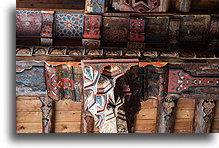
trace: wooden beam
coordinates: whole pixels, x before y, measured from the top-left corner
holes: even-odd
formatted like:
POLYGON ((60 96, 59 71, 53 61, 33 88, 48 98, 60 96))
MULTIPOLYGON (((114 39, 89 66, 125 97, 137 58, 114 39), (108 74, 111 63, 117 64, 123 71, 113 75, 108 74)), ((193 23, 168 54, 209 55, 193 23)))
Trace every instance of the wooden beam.
POLYGON ((156 131, 158 133, 172 133, 174 129, 175 120, 175 116, 176 110, 177 100, 176 98, 171 96, 167 96, 165 99, 158 102, 157 113, 156 131))
POLYGON ((216 101, 214 100, 209 100, 199 99, 201 100, 196 100, 196 104, 194 120, 193 131, 195 133, 210 133, 211 131, 212 123, 214 116, 214 115, 216 108, 216 101))
POLYGON ((176 10, 182 12, 189 12, 191 7, 191 0, 176 0, 175 5, 176 10))
POLYGON ((40 97, 40 99, 42 103, 41 109, 42 113, 42 122, 43 128, 42 126, 43 130, 42 129, 43 133, 53 133, 54 131, 54 126, 55 112, 55 108, 54 110, 55 106, 54 101, 48 97, 40 97))

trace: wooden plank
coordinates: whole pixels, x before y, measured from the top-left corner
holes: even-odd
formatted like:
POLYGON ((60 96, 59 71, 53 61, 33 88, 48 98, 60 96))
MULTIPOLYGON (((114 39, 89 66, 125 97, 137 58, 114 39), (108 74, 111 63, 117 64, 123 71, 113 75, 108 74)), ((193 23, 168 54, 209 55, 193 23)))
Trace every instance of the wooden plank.
POLYGON ((175 124, 174 129, 177 130, 191 130, 193 125, 192 122, 193 124, 193 119, 175 119, 175 124))
POLYGON ((42 123, 17 123, 16 126, 16 133, 42 133, 42 123))
POLYGON ((193 118, 194 114, 194 109, 181 108, 177 108, 176 113, 176 118, 179 119, 189 119, 193 118))
POLYGON ((219 119, 214 119, 212 126, 213 131, 214 130, 219 129, 219 119))
POLYGON ((211 134, 212 133, 219 133, 219 129, 215 130, 212 130, 211 134))
POLYGON ((18 101, 23 100, 39 100, 39 97, 31 97, 23 96, 20 96, 16 97, 16 100, 20 100, 18 101))
POLYGON ((153 108, 157 107, 158 100, 151 99, 146 101, 141 102, 141 106, 142 110, 144 108, 153 108))
POLYGON ((178 98, 177 108, 194 108, 195 106, 195 99, 191 99, 181 98, 179 100, 178 98))
POLYGON ((217 0, 192 0, 191 3, 191 8, 194 10, 200 10, 204 11, 202 10, 216 9, 218 10, 219 1, 217 0))
POLYGON ((136 116, 136 120, 141 119, 156 119, 157 111, 157 109, 155 108, 150 109, 144 108, 143 109, 142 108, 136 116))
POLYGON ((71 9, 80 10, 84 10, 84 5, 71 3, 72 4, 64 4, 48 3, 30 3, 24 2, 21 2, 17 3, 16 7, 19 8, 37 8, 52 9, 71 9))
POLYGON ((41 110, 40 111, 41 103, 39 99, 37 100, 20 100, 18 101, 17 99, 16 104, 16 110, 17 112, 22 111, 31 111, 40 112, 41 110))
POLYGON ((82 103, 80 102, 75 102, 71 100, 61 100, 57 102, 56 103, 56 111, 62 111, 60 110, 64 111, 68 111, 72 110, 77 111, 81 111, 82 103))
POLYGON ((219 119, 219 101, 217 101, 216 106, 215 114, 214 118, 217 119, 219 119))
POLYGON ((55 116, 55 121, 58 122, 62 122, 69 121, 67 122, 71 121, 76 122, 80 122, 81 120, 81 112, 79 111, 56 111, 55 116))
POLYGON ((16 122, 19 123, 41 123, 42 121, 42 113, 40 112, 17 112, 16 115, 16 122))
POLYGON ((154 131, 155 129, 155 125, 156 121, 154 120, 136 120, 135 123, 135 131, 142 130, 150 131, 154 131))
POLYGON ((137 131, 134 131, 134 133, 156 133, 156 131, 154 130, 141 130, 143 131, 139 130, 135 130, 137 131))
POLYGON ((174 133, 192 133, 192 130, 174 130, 174 133))
POLYGON ((80 133, 80 122, 57 122, 55 125, 55 133, 80 133))

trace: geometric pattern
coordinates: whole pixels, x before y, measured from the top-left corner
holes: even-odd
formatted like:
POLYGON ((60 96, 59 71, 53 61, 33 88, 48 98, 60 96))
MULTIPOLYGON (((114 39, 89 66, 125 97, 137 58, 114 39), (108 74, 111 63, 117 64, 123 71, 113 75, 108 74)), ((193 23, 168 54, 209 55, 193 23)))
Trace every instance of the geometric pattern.
POLYGON ((53 27, 53 13, 42 13, 42 29, 41 36, 44 37, 52 37, 53 33, 52 31, 53 27))
MULTIPOLYGON (((84 108, 85 112, 89 112, 93 115, 96 127, 99 128, 101 133, 116 133, 120 131, 118 126, 117 117, 118 112, 123 112, 123 105, 131 94, 129 86, 127 80, 123 77, 127 70, 128 70, 133 66, 138 65, 138 60, 132 59, 130 60, 118 59, 116 60, 88 60, 82 61, 84 77, 84 108), (117 95, 120 94, 120 96, 117 95)), ((119 117, 126 121, 125 117, 119 117)), ((126 126, 126 130, 123 130, 123 132, 128 132, 126 126)), ((127 125, 127 123, 123 123, 123 125, 127 125)))
POLYGON ((52 100, 56 101, 67 98, 75 100, 75 92, 73 76, 72 68, 70 66, 66 65, 64 65, 54 66, 47 63, 45 64, 46 74, 46 80, 48 95, 52 100))
POLYGON ((146 17, 145 20, 145 33, 146 43, 150 42, 153 43, 164 43, 168 40, 169 26, 169 17, 146 17))
POLYGON ((169 78, 168 93, 173 94, 179 94, 185 91, 188 91, 189 88, 194 87, 219 87, 219 77, 209 77, 205 76, 201 77, 196 77, 192 76, 190 72, 187 72, 182 69, 170 69, 169 74, 169 78))
POLYGON ((210 15, 194 15, 189 16, 185 15, 186 16, 181 16, 180 34, 180 41, 190 42, 193 41, 199 41, 199 42, 203 41, 207 38, 208 34, 208 29, 210 25, 210 15))
POLYGON ((41 15, 40 11, 36 11, 22 10, 16 10, 16 34, 19 36, 39 36, 41 32, 41 15))
POLYGON ((100 40, 88 39, 82 39, 82 45, 85 47, 98 47, 96 48, 100 47, 100 40))
POLYGON ((56 14, 58 13, 55 14, 56 32, 56 37, 75 37, 82 38, 83 34, 83 14, 81 13, 73 13, 65 12, 67 13, 61 12, 63 13, 59 12, 61 13, 56 14))
POLYGON ((131 18, 129 19, 130 29, 130 41, 143 42, 144 42, 145 38, 145 21, 142 19, 137 19, 131 18))
POLYGON ((84 27, 84 38, 100 39, 100 28, 102 20, 101 16, 90 16, 86 15, 84 18, 85 22, 84 27))
POLYGON ((120 43, 127 42, 128 40, 128 24, 128 20, 127 18, 111 17, 104 17, 103 20, 103 27, 102 34, 103 32, 102 41, 105 42, 116 42, 120 43))
POLYGON ((86 0, 85 9, 86 13, 104 13, 105 0, 86 0))
POLYGON ((161 4, 160 0, 113 0, 113 7, 115 10, 124 11, 135 11, 140 13, 154 11, 160 11, 155 8, 161 7, 160 6, 160 2, 161 4))

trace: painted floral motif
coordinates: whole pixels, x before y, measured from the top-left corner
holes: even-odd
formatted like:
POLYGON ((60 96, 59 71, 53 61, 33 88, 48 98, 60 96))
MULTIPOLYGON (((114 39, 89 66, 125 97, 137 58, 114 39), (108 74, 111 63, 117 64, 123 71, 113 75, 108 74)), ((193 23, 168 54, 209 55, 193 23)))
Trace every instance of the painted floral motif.
POLYGON ((41 31, 41 15, 40 11, 31 11, 17 10, 16 13, 16 34, 19 36, 39 36, 41 31))
POLYGON ((41 36, 44 37, 52 37, 53 33, 52 35, 53 23, 53 13, 42 13, 42 29, 41 36))
POLYGON ((130 41, 143 42, 144 42, 145 38, 145 32, 144 34, 145 30, 145 23, 143 19, 136 19, 132 18, 129 20, 130 26, 130 34, 129 38, 130 36, 130 41))
POLYGON ((56 36, 59 37, 82 37, 83 35, 83 14, 57 14, 55 15, 56 21, 56 36))
POLYGON ((101 16, 85 16, 84 19, 85 17, 84 21, 85 19, 84 30, 84 38, 100 39, 100 32, 101 20, 102 20, 101 16))

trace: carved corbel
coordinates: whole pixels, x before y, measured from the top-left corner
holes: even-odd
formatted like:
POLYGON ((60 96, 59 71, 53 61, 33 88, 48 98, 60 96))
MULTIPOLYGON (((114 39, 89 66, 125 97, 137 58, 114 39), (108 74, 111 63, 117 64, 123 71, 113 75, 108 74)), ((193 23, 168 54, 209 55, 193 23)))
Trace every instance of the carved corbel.
POLYGON ((65 62, 46 62, 45 65, 45 73, 46 81, 47 93, 48 97, 41 97, 40 99, 42 103, 42 108, 41 106, 43 120, 42 118, 43 126, 43 132, 47 133, 54 132, 54 117, 55 119, 54 109, 55 101, 57 101, 65 99, 70 99, 73 101, 81 101, 81 99, 82 93, 80 88, 82 87, 80 67, 79 66, 79 62, 69 62, 71 63, 65 62))
MULTIPOLYGON (((129 133, 127 122, 126 107, 128 101, 130 101, 132 94, 127 76, 125 75, 128 70, 132 67, 138 65, 138 60, 131 60, 118 59, 114 60, 86 60, 82 61, 83 72, 84 78, 84 108, 85 114, 90 113, 94 119, 95 125, 100 131, 100 133, 129 133)), ((87 127, 82 127, 83 129, 87 127)))

